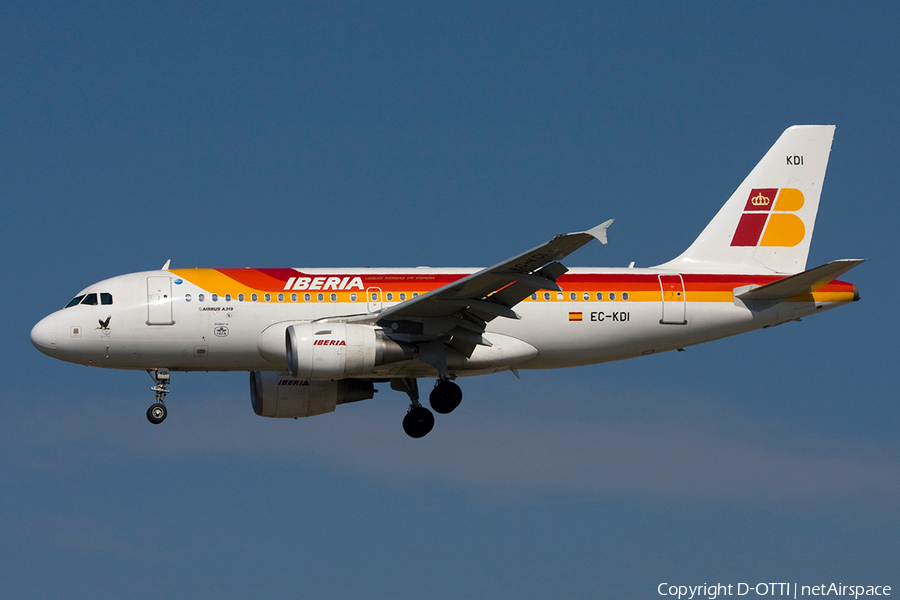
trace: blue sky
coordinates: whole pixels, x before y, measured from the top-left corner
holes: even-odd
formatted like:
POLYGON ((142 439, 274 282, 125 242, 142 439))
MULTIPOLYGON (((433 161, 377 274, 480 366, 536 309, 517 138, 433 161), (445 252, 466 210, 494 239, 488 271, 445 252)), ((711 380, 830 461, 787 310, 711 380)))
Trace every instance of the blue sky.
POLYGON ((0 580, 10 598, 248 598, 547 598, 655 597, 658 583, 829 582, 900 586, 900 451, 896 377, 897 151, 900 46, 896 34, 900 11, 891 3, 620 4, 565 3, 37 3, 0 8, 0 195, 4 208, 0 237, 10 287, 2 300, 5 316, 0 525, 0 580), (173 266, 475 266, 492 264, 564 232, 581 230, 614 217, 609 245, 591 244, 567 259, 569 266, 650 266, 674 257, 690 243, 786 126, 810 123, 838 125, 808 263, 859 257, 869 261, 846 276, 860 287, 862 302, 814 318, 670 354, 585 368, 466 379, 464 404, 423 440, 408 440, 399 427, 407 399, 384 386, 372 401, 341 407, 332 415, 287 422, 258 418, 250 408, 247 374, 174 374, 167 423, 152 428, 143 415, 152 398, 147 374, 90 369, 51 360, 30 347, 29 328, 92 282, 123 273, 173 266))

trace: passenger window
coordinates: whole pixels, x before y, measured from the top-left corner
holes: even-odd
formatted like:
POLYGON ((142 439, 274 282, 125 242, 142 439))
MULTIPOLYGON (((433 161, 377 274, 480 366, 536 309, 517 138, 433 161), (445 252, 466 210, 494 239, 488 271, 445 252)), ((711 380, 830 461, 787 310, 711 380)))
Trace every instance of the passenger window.
POLYGON ((83 299, 86 296, 82 295, 74 298, 64 307, 67 308, 80 304, 83 299))
POLYGON ((531 300, 537 300, 537 295, 536 293, 532 293, 531 296, 531 300))
POLYGON ((622 300, 628 301, 627 300, 629 299, 629 295, 627 292, 623 292, 622 296, 622 300))
POLYGON ((212 294, 211 297, 211 299, 213 302, 217 302, 218 300, 218 295, 216 294, 212 294))
POLYGON ((614 292, 610 292, 608 296, 610 301, 614 301, 616 299, 616 295, 614 292))
POLYGON ((309 293, 305 293, 304 296, 304 300, 305 302, 309 302, 311 300, 311 296, 309 293))
POLYGON ((357 294, 355 293, 351 293, 350 298, 352 302, 356 302, 357 300, 357 294))
POLYGON ((320 302, 324 301, 324 294, 322 293, 318 293, 317 296, 317 300, 320 302))
POLYGON ((415 292, 412 294, 413 298, 420 296, 419 295, 419 293, 417 292, 415 292))
POLYGON ((94 306, 98 304, 97 293, 92 293, 86 295, 82 301, 81 304, 94 306))
POLYGON ((240 293, 237 298, 239 302, 243 302, 245 299, 245 297, 243 293, 240 293))
POLYGON ((258 300, 258 295, 255 293, 254 292, 251 296, 251 301, 253 302, 257 302, 258 300))
POLYGON ((557 295, 557 300, 561 300, 560 301, 564 299, 564 296, 562 292, 558 292, 557 295))
POLYGON ((603 295, 602 293, 598 293, 597 292, 596 297, 598 301, 602 301, 603 299, 603 295))
POLYGON ((575 292, 571 292, 573 293, 570 293, 570 300, 574 300, 573 301, 577 299, 577 295, 575 292))
POLYGON ((298 298, 298 296, 296 293, 292 293, 291 296, 291 302, 297 302, 298 298))
POLYGON ((192 298, 191 295, 192 294, 185 294, 184 299, 186 302, 190 302, 192 298))
POLYGON ((113 303, 112 295, 109 293, 102 293, 100 294, 101 304, 104 305, 112 305, 113 303))
POLYGON ((371 301, 376 302, 374 301, 378 301, 378 295, 376 292, 372 292, 374 293, 371 293, 371 301))
POLYGON ((201 293, 201 294, 198 295, 198 299, 201 303, 202 302, 205 300, 205 295, 201 293))
POLYGON ((264 296, 265 303, 266 302, 270 302, 271 300, 271 294, 267 293, 264 296))
POLYGON ((404 293, 400 293, 399 297, 400 301, 405 301, 406 299, 406 294, 404 293))
POLYGON ((585 301, 589 301, 590 299, 590 294, 586 292, 583 295, 583 300, 585 301))
POLYGON ((283 293, 279 293, 277 296, 278 302, 283 302, 284 300, 284 295, 283 293))
POLYGON ((337 300, 337 295, 334 293, 333 292, 330 296, 331 301, 334 302, 337 300))
POLYGON ((232 300, 232 296, 230 294, 226 294, 225 297, 224 296, 226 302, 230 302, 232 300))
POLYGON ((393 293, 389 292, 387 293, 386 294, 386 300, 388 301, 392 301, 393 299, 393 293))

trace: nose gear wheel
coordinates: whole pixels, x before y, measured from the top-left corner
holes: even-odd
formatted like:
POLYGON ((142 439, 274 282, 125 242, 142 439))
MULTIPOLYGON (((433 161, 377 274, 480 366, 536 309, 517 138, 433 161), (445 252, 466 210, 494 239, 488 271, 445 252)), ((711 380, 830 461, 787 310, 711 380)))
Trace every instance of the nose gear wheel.
POLYGON ((150 389, 156 393, 156 402, 149 407, 146 414, 149 422, 153 424, 159 424, 163 422, 167 415, 167 410, 165 404, 165 396, 169 393, 168 384, 170 377, 170 373, 168 368, 158 368, 154 371, 147 371, 153 377, 156 385, 150 389))
POLYGON ((159 403, 155 403, 149 407, 147 411, 147 417, 150 423, 155 424, 160 424, 167 417, 167 410, 164 404, 159 403))

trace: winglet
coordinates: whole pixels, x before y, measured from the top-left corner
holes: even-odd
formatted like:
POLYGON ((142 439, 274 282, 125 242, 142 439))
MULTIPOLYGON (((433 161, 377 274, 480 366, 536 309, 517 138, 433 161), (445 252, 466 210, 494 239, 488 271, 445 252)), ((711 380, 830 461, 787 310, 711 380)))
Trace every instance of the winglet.
POLYGON ((169 270, 171 259, 170 259, 166 261, 161 270, 169 270))
POLYGON ((607 244, 608 241, 606 229, 614 222, 614 218, 607 221, 585 232, 598 240, 603 244, 607 244))

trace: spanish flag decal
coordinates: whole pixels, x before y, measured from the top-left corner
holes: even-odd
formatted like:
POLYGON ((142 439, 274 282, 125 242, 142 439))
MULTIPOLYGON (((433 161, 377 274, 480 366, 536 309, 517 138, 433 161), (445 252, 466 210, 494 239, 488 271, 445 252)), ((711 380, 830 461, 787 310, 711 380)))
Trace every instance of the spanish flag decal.
POLYGON ((569 312, 569 321, 582 321, 583 319, 583 313, 581 312, 569 312))

